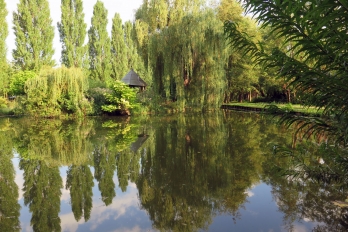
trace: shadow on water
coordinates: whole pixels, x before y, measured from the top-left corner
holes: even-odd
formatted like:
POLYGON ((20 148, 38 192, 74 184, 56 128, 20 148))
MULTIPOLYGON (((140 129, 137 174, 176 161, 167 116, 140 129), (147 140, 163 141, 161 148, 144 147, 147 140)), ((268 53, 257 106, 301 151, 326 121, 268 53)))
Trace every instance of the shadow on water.
MULTIPOLYGON (((8 231, 21 231, 20 208, 28 207, 31 219, 30 223, 33 231, 63 231, 61 218, 62 192, 68 191, 70 198, 70 206, 76 222, 82 223, 81 218, 87 223, 94 220, 95 198, 98 194, 106 208, 111 207, 116 199, 129 191, 130 185, 135 185, 138 192, 138 204, 141 210, 146 211, 153 230, 166 231, 190 231, 209 230, 210 226, 220 214, 229 215, 237 222, 243 219, 240 213, 247 209, 249 202, 248 191, 262 182, 271 186, 271 194, 282 215, 282 230, 294 231, 294 223, 298 221, 310 221, 316 223, 311 229, 318 231, 344 231, 347 227, 347 212, 344 206, 338 204, 346 199, 346 179, 328 183, 307 174, 303 176, 287 173, 283 170, 303 171, 314 160, 318 160, 318 154, 304 158, 304 167, 294 163, 294 156, 273 155, 274 144, 282 144, 290 149, 292 140, 291 131, 278 126, 270 119, 263 115, 229 112, 218 114, 144 118, 145 119, 121 118, 96 118, 74 121, 15 119, 0 119, 0 227, 8 231), (15 176, 20 170, 23 174, 23 204, 19 202, 19 188, 15 181, 15 176), (13 160, 14 155, 19 158, 19 170, 16 171, 13 160), (66 170, 66 182, 62 179, 61 169, 66 170)), ((315 148, 306 145, 307 150, 315 148)))

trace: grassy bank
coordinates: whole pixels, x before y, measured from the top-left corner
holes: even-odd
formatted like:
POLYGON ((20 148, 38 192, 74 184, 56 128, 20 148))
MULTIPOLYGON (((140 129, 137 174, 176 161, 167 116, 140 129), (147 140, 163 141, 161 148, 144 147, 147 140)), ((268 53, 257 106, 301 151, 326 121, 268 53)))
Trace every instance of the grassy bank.
POLYGON ((298 104, 291 104, 261 103, 226 103, 228 104, 223 104, 229 106, 244 107, 252 109, 253 108, 259 109, 263 109, 268 112, 271 113, 288 113, 290 112, 304 114, 304 115, 319 116, 322 114, 322 110, 314 107, 309 107, 298 104))

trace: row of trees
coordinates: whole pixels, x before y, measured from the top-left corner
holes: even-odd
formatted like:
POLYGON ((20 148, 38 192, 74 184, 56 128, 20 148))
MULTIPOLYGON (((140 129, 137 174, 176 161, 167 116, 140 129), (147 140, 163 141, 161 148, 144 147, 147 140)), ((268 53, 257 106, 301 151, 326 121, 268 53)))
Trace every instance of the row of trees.
MULTIPOLYGON (((82 0, 61 0, 61 22, 58 22, 58 27, 60 39, 62 45, 61 64, 67 67, 84 68, 89 70, 92 77, 97 80, 104 80, 111 77, 118 79, 124 76, 131 65, 137 68, 136 53, 131 39, 133 27, 131 22, 126 22, 123 28, 121 17, 117 12, 112 21, 111 38, 107 32, 108 12, 102 1, 97 1, 94 7, 91 22, 91 26, 88 31, 84 18, 83 7, 82 0), (88 43, 85 44, 86 37, 88 34, 88 43)), ((47 0, 33 0, 27 1, 21 0, 18 5, 17 11, 13 13, 13 19, 16 48, 12 51, 14 66, 21 70, 28 70, 39 71, 43 66, 47 66, 51 67, 55 65, 53 58, 54 51, 53 44, 54 30, 47 0)))
MULTIPOLYGON (((106 29, 108 12, 102 1, 96 1, 89 30, 84 20, 82 0, 61 0, 61 21, 57 24, 62 47, 61 64, 68 68, 81 69, 89 84, 87 89, 92 96, 84 95, 88 99, 98 99, 106 90, 95 89, 114 86, 113 81, 120 80, 132 66, 146 82, 151 90, 144 94, 145 99, 151 100, 148 110, 159 110, 164 106, 182 110, 189 108, 204 110, 218 107, 223 102, 249 100, 256 97, 281 100, 288 89, 285 81, 276 80, 272 72, 265 72, 258 66, 254 66, 252 58, 245 58, 241 52, 232 50, 225 38, 223 24, 228 19, 239 23, 239 31, 264 41, 271 47, 277 45, 274 38, 268 37, 268 29, 260 30, 255 22, 248 17, 243 16, 243 10, 240 4, 235 1, 222 0, 217 4, 209 4, 205 1, 194 0, 186 1, 178 0, 174 1, 160 0, 145 1, 137 11, 133 23, 129 21, 123 24, 117 12, 112 20, 111 37, 106 29)), ((54 52, 53 43, 54 31, 47 0, 20 1, 17 10, 13 15, 16 48, 12 52, 14 62, 10 66, 6 61, 6 51, 5 40, 8 31, 5 18, 7 14, 4 0, 0 0, 2 6, 1 19, 3 23, 1 38, 1 62, 0 95, 16 94, 10 84, 16 79, 13 74, 22 71, 32 71, 40 76, 41 70, 55 65, 52 57, 54 52)), ((27 79, 23 79, 23 87, 27 79)))
MULTIPOLYGON (((1 0, 1 12, 0 16, 3 27, 0 32, 0 67, 1 71, 0 82, 0 94, 6 98, 9 95, 24 95, 16 112, 33 114, 39 116, 56 116, 62 113, 81 115, 81 111, 97 114, 101 112, 103 104, 113 104, 104 98, 101 105, 94 106, 95 99, 102 97, 104 92, 114 92, 108 88, 114 86, 114 81, 119 80, 133 67, 143 78, 147 79, 147 74, 135 48, 132 38, 134 29, 132 22, 127 22, 123 25, 119 14, 115 14, 112 23, 111 38, 106 30, 108 12, 102 1, 97 1, 94 7, 93 16, 91 20, 91 26, 88 31, 84 20, 83 5, 81 0, 70 1, 66 0, 61 0, 61 21, 58 25, 60 39, 62 46, 61 63, 64 67, 57 69, 52 69, 56 64, 52 58, 54 53, 53 43, 54 31, 47 0, 40 0, 20 1, 17 10, 13 14, 13 26, 16 48, 12 51, 13 63, 8 63, 6 59, 6 47, 5 40, 8 34, 8 30, 6 22, 7 11, 5 1, 1 0), (94 113, 75 105, 85 105, 87 99, 90 106, 85 107, 95 109, 94 113), (73 106, 64 106, 70 98, 75 98, 73 106), (84 43, 88 34, 88 44, 84 43), (57 108, 64 109, 57 112, 57 108), (68 89, 62 92, 62 88, 68 89), (49 80, 49 76, 54 77, 49 80), (42 111, 43 107, 47 110, 42 111)), ((117 103, 114 108, 120 109, 121 105, 117 103)), ((126 94, 133 91, 125 90, 126 94)))

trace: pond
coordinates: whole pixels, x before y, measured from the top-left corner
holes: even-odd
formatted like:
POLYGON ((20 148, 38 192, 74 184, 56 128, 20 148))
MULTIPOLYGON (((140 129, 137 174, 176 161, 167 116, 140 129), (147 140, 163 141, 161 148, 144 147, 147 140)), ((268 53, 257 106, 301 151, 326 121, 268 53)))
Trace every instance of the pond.
POLYGON ((285 147, 292 145, 292 131, 276 124, 272 119, 259 114, 223 111, 204 115, 179 115, 164 117, 132 118, 90 118, 79 121, 37 120, 26 118, 16 119, 0 118, 0 231, 159 231, 345 231, 347 227, 347 211, 333 204, 332 200, 344 200, 347 194, 339 188, 310 181, 294 181, 271 170, 273 165, 287 166, 286 162, 281 162, 271 151, 277 143, 285 147))

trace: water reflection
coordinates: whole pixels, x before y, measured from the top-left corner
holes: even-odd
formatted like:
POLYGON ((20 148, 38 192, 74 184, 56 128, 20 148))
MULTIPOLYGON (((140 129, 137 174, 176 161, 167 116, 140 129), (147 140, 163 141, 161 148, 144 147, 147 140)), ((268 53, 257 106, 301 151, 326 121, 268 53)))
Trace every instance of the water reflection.
POLYGON ((330 202, 345 197, 345 191, 330 185, 323 186, 310 180, 299 182, 291 181, 272 172, 275 163, 286 168, 289 162, 273 156, 270 149, 274 143, 291 144, 291 132, 279 127, 268 119, 256 114, 243 114, 226 112, 222 114, 177 116, 163 118, 139 119, 109 119, 95 118, 77 121, 41 120, 37 122, 27 119, 0 119, 0 179, 0 228, 10 228, 6 231, 25 230, 28 225, 24 221, 29 220, 31 231, 122 231, 127 230, 144 231, 148 230, 169 231, 195 231, 228 228, 237 228, 245 231, 250 230, 248 221, 253 220, 255 229, 281 231, 296 231, 299 222, 306 230, 322 231, 326 229, 337 231, 346 225, 346 211, 330 202), (18 197, 18 187, 15 182, 15 162, 14 156, 19 158, 17 173, 23 172, 23 203, 18 197), (249 210, 257 210, 258 218, 262 218, 262 212, 272 211, 272 220, 255 220, 249 210), (216 222, 227 216, 228 220, 216 227, 216 222), (69 200, 65 200, 67 193, 69 200))
POLYGON ((66 189, 69 190, 71 198, 71 204, 72 210, 74 217, 78 222, 83 216, 86 222, 89 220, 91 214, 93 193, 92 189, 94 185, 92 173, 88 165, 71 165, 67 172, 66 189))
POLYGON ((1 125, 0 130, 0 227, 2 231, 20 231, 20 223, 19 219, 20 211, 20 206, 18 202, 18 187, 15 182, 15 170, 11 160, 13 156, 12 151, 12 143, 11 138, 7 135, 12 133, 11 126, 9 120, 4 120, 1 125))

